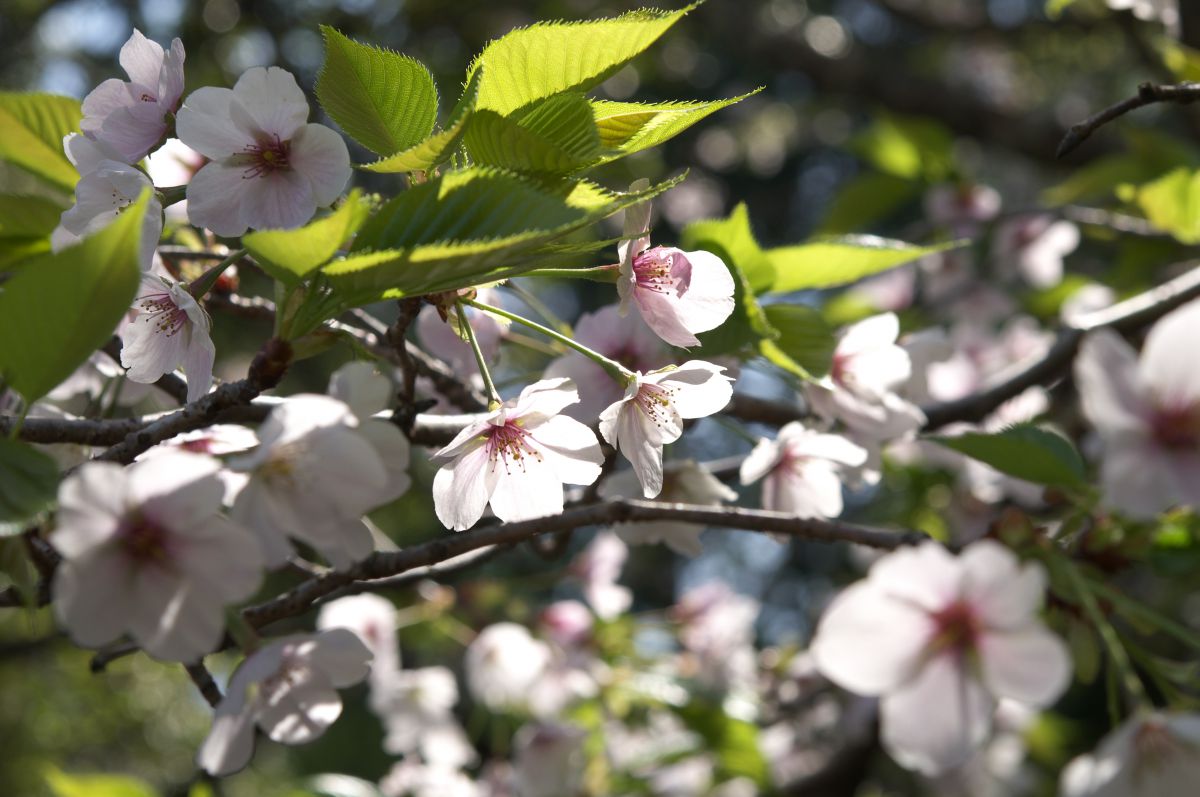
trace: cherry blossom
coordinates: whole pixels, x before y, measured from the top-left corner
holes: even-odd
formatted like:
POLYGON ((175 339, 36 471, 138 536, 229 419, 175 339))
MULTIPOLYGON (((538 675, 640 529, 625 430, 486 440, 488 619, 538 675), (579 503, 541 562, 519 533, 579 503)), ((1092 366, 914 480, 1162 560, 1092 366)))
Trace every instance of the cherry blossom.
POLYGON ((553 723, 538 723, 523 726, 515 735, 515 779, 517 794, 521 797, 560 797, 579 793, 586 761, 583 746, 588 734, 578 726, 553 723))
POLYGON ((371 684, 373 688, 378 684, 391 678, 400 669, 399 652, 396 627, 398 620, 395 606, 388 600, 377 595, 363 594, 338 599, 323 605, 317 619, 317 627, 320 631, 335 628, 345 628, 355 633, 372 654, 371 684))
POLYGON ((144 191, 151 191, 143 218, 139 254, 141 271, 149 271, 153 265, 155 251, 163 231, 163 209, 150 181, 144 172, 121 161, 116 153, 108 146, 72 132, 64 138, 64 151, 82 175, 75 188, 75 204, 63 212, 59 224, 51 234, 51 248, 56 252, 76 244, 82 239, 106 227, 121 213, 140 198, 144 191))
POLYGON ((184 47, 179 38, 173 39, 169 53, 136 29, 121 48, 119 62, 131 80, 108 79, 101 84, 83 99, 80 128, 85 135, 114 149, 126 164, 136 163, 157 146, 169 129, 169 117, 177 110, 184 87, 184 47))
POLYGON ((392 492, 387 468, 374 444, 358 430, 359 420, 345 403, 326 396, 301 394, 274 408, 258 431, 260 444, 255 451, 229 461, 232 468, 249 476, 233 503, 232 516, 256 533, 271 567, 283 565, 294 552, 287 540, 289 536, 311 544, 336 567, 344 567, 373 551, 371 533, 361 520, 364 513, 386 501, 392 492))
POLYGON ((418 669, 398 671, 379 681, 372 691, 371 706, 384 722, 386 731, 383 747, 388 754, 399 755, 418 752, 424 761, 437 766, 455 769, 475 763, 478 755, 452 711, 460 698, 454 672, 445 667, 433 666, 418 669))
POLYGON ((610 531, 598 532, 591 542, 573 561, 570 569, 572 574, 581 581, 584 597, 598 617, 608 620, 615 618, 628 609, 632 603, 632 590, 616 583, 628 557, 628 546, 618 535, 610 531))
POLYGON ((122 336, 121 363, 128 369, 127 377, 134 382, 152 383, 179 367, 185 372, 188 385, 187 401, 192 403, 207 393, 211 384, 215 350, 210 334, 210 318, 184 285, 152 274, 143 274, 139 295, 133 307, 135 314, 124 326, 122 336))
POLYGON ((791 422, 782 427, 774 441, 762 439, 741 465, 740 476, 742 484, 750 484, 763 479, 762 504, 764 509, 794 514, 800 517, 834 518, 841 514, 843 508, 841 471, 847 467, 859 467, 867 462, 868 451, 840 435, 822 433, 806 428, 798 422, 791 422))
MULTIPOLYGON (((662 489, 656 500, 669 503, 685 503, 706 506, 718 506, 723 502, 736 500, 737 493, 720 482, 707 470, 692 459, 665 462, 662 489)), ((704 527, 691 523, 668 520, 618 524, 614 530, 621 539, 630 544, 649 544, 662 543, 678 553, 688 556, 697 556, 703 549, 700 539, 704 527)), ((644 494, 636 472, 624 471, 608 478, 601 485, 599 493, 602 498, 639 498, 644 494)))
POLYGON ((1105 737, 1094 752, 1075 759, 1063 770, 1060 788, 1061 797, 1189 797, 1195 793, 1200 777, 1200 714, 1166 714, 1154 712, 1133 717, 1105 737))
MULTIPOLYGON (((575 324, 573 338, 586 347, 617 362, 631 370, 645 373, 668 365, 671 361, 668 346, 638 317, 621 318, 618 305, 609 305, 581 316, 575 324)), ((580 402, 565 409, 566 414, 584 422, 591 422, 609 405, 621 399, 624 390, 596 361, 572 350, 549 363, 544 373, 545 378, 569 377, 579 390, 580 402)))
POLYGON ((414 757, 409 757, 395 764, 379 785, 380 792, 386 797, 484 797, 492 792, 487 792, 467 775, 453 768, 423 763, 414 757))
POLYGON ((443 462, 433 481, 434 509, 444 526, 462 531, 476 524, 488 504, 496 516, 505 522, 556 514, 563 510, 563 483, 587 485, 599 478, 603 457, 594 433, 581 423, 560 413, 564 408, 578 401, 578 394, 569 379, 542 380, 525 388, 517 399, 511 400, 466 428, 434 456, 443 462))
POLYGON ((836 684, 861 695, 880 697, 882 743, 900 765, 934 775, 964 762, 987 736, 998 699, 1007 698, 1036 707, 1050 706, 1065 689, 1072 674, 1067 647, 1036 618, 1045 588, 1045 573, 1038 564, 1021 565, 1011 551, 988 539, 971 544, 957 559, 934 542, 890 554, 875 562, 866 578, 840 593, 823 615, 810 649, 819 670, 836 684))
POLYGON ((53 579, 54 612, 77 644, 96 648, 128 633, 136 643, 157 659, 191 662, 218 647, 224 632, 224 607, 253 595, 261 580, 262 557, 251 535, 220 515, 224 487, 218 478, 219 462, 211 457, 184 452, 170 452, 124 468, 110 463, 87 462, 61 484, 55 533, 49 539, 64 558, 53 579))
POLYGON ((925 213, 934 224, 947 227, 957 236, 973 236, 978 230, 979 224, 995 218, 1001 208, 1002 200, 1000 194, 990 186, 968 183, 938 185, 930 189, 924 197, 925 213))
POLYGON ((531 693, 544 674, 551 660, 551 652, 546 644, 534 638, 524 626, 509 622, 500 622, 484 628, 467 648, 464 659, 467 685, 473 699, 493 711, 504 711, 527 707, 531 693))
POLYGON ((648 233, 650 210, 648 203, 628 208, 625 219, 625 242, 618 248, 621 260, 617 285, 622 316, 627 314, 631 303, 635 305, 647 325, 668 344, 683 347, 699 346, 700 342, 695 334, 718 328, 734 310, 734 282, 728 268, 718 256, 706 251, 687 252, 673 247, 651 247, 648 233))
POLYGON ((194 225, 205 227, 222 236, 239 236, 249 228, 297 228, 311 219, 318 208, 329 206, 339 197, 351 175, 348 151, 342 137, 326 126, 306 122, 310 110, 307 101, 291 73, 277 67, 255 67, 243 73, 232 90, 207 86, 190 94, 177 114, 177 135, 185 144, 211 160, 193 178, 187 187, 188 217, 194 225))
POLYGON ((1176 505, 1200 506, 1200 387, 1191 349, 1200 331, 1200 302, 1192 302, 1162 318, 1150 331, 1140 357, 1112 330, 1099 330, 1086 336, 1074 367, 1083 410, 1105 444, 1101 476, 1106 502, 1133 517, 1147 518, 1176 505))
POLYGON ((599 428, 602 436, 630 461, 642 484, 644 496, 651 499, 662 490, 663 475, 662 454, 664 445, 679 439, 683 431, 683 420, 704 417, 716 413, 728 404, 732 396, 732 379, 722 373, 726 369, 706 362, 693 360, 644 375, 639 373, 627 384, 624 398, 608 407, 600 416, 599 428))
POLYGON ((896 390, 910 378, 911 361, 907 352, 896 343, 899 333, 899 321, 894 313, 883 313, 853 324, 842 333, 835 348, 829 375, 809 388, 808 395, 817 413, 828 418, 840 420, 856 432, 874 440, 888 440, 913 431, 923 423, 924 417, 919 408, 899 396, 896 390))
POLYGON ((756 675, 755 624, 761 609, 760 603, 752 597, 736 592, 723 581, 710 581, 685 591, 669 614, 680 624, 679 637, 685 649, 695 662, 693 668, 698 681, 711 688, 744 696, 752 694, 756 675))
MULTIPOLYGON (((204 157, 176 138, 170 138, 146 159, 146 171, 156 186, 165 187, 186 185, 206 162, 204 157)), ((187 200, 183 199, 172 204, 164 210, 166 218, 174 223, 187 223, 187 200)))
POLYGON ((1013 268, 1031 286, 1042 289, 1053 287, 1062 281, 1064 265, 1062 260, 1079 246, 1080 238, 1079 228, 1071 222, 1056 219, 1048 215, 1033 215, 1010 220, 999 226, 995 234, 994 253, 1002 268, 1013 268))
POLYGON ((336 690, 361 682, 369 672, 371 655, 360 639, 347 629, 336 628, 315 634, 304 634, 278 639, 250 654, 232 674, 226 694, 216 709, 212 728, 198 753, 197 764, 210 775, 223 776, 237 772, 248 764, 253 754, 255 726, 259 727, 273 741, 290 745, 306 744, 319 737, 341 715, 342 703, 336 690))
MULTIPOLYGON (((427 305, 419 312, 415 325, 422 344, 429 353, 451 365, 456 373, 477 377, 475 357, 470 345, 456 332, 458 309, 452 306, 445 313, 445 319, 438 307, 427 305)), ((472 307, 464 307, 465 315, 488 363, 495 362, 500 354, 500 345, 512 322, 508 320, 472 307)), ((500 292, 493 288, 484 287, 458 293, 472 295, 479 301, 492 306, 503 307, 505 303, 500 292)))
POLYGON ((386 410, 395 391, 391 381, 377 371, 373 364, 365 362, 351 362, 341 367, 332 375, 328 391, 330 397, 345 402, 358 420, 355 429, 375 450, 387 471, 387 487, 376 499, 376 505, 387 503, 405 494, 411 485, 408 469, 410 458, 410 447, 407 439, 397 426, 379 415, 386 410))

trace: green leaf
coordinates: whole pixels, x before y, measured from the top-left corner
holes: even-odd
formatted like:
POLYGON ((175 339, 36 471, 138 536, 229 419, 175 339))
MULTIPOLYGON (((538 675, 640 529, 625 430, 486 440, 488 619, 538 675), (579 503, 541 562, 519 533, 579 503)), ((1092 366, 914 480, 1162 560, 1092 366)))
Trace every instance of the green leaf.
POLYGON ((72 191, 80 176, 63 152, 63 139, 68 133, 77 131, 81 117, 80 102, 72 98, 55 95, 0 92, 0 160, 5 160, 65 190, 72 191))
POLYGON ((694 6, 689 6, 678 11, 668 12, 650 9, 631 12, 618 17, 575 23, 560 22, 542 23, 514 30, 487 45, 468 70, 468 78, 482 66, 484 70, 477 107, 506 115, 535 102, 566 91, 585 91, 598 85, 646 49, 694 6))
POLYGON ((927 439, 984 463, 1008 475, 1038 484, 1077 487, 1085 484, 1085 470, 1081 457, 1070 441, 1058 433, 1030 424, 1019 424, 993 434, 972 432, 954 436, 931 436, 927 439))
POLYGON ((1135 200, 1151 223, 1169 233, 1182 243, 1189 244, 1200 243, 1200 172, 1185 168, 1179 168, 1152 182, 1139 188, 1135 200))
POLYGON ((773 340, 765 340, 760 343, 760 353, 774 364, 802 378, 822 377, 828 373, 837 339, 835 331, 818 309, 805 305, 771 304, 763 308, 766 319, 778 336, 773 340))
POLYGON ((58 224, 64 208, 57 203, 41 197, 18 195, 0 195, 0 239, 27 238, 38 238, 48 236, 58 224))
POLYGON ((52 506, 56 498, 59 475, 58 467, 53 459, 27 444, 0 437, 0 537, 20 533, 39 514, 52 506))
POLYGON ((953 172, 952 150, 953 136, 939 124, 923 118, 898 116, 891 114, 880 114, 874 123, 851 143, 851 149, 884 173, 908 180, 923 180, 927 182, 938 182, 947 179, 953 172))
POLYGON ((358 168, 381 173, 392 173, 426 171, 448 159, 457 147, 475 107, 478 95, 479 82, 482 72, 476 72, 464 88, 463 93, 443 129, 410 148, 372 163, 363 165, 358 168))
POLYGON ((645 201, 679 181, 672 181, 638 192, 614 194, 585 181, 546 184, 506 171, 479 167, 448 173, 403 192, 383 206, 359 231, 351 254, 324 267, 336 291, 349 303, 451 290, 512 276, 540 267, 549 257, 562 257, 549 243, 635 203, 645 201))
POLYGON ((575 171, 596 159, 600 152, 600 141, 590 105, 582 94, 567 92, 550 98, 531 107, 528 111, 510 116, 503 116, 491 110, 477 110, 468 125, 462 141, 476 163, 523 171, 566 174, 575 171))
POLYGON ((271 276, 288 284, 294 284, 333 258, 337 251, 365 221, 370 209, 370 202, 355 189, 335 212, 298 229, 257 231, 245 235, 242 240, 245 247, 271 276))
POLYGON ((1064 11, 1076 2, 1076 0, 1046 0, 1045 5, 1046 16, 1053 20, 1058 19, 1064 11))
POLYGON ((747 777, 763 792, 767 792, 772 784, 767 762, 760 748, 758 727, 753 723, 732 717, 721 707, 698 699, 694 699, 686 705, 676 710, 687 727, 701 736, 707 748, 715 752, 718 780, 747 777))
POLYGON ((842 238, 817 241, 767 250, 766 254, 778 275, 770 291, 780 293, 802 290, 827 288, 851 283, 863 278, 904 264, 931 254, 963 246, 967 241, 950 242, 926 246, 918 246, 899 241, 869 236, 850 236, 842 238))
POLYGON ((22 344, 0 346, 0 376, 32 403, 50 391, 108 339, 135 297, 140 279, 139 250, 142 222, 149 196, 149 188, 138 201, 127 208, 109 226, 61 252, 45 254, 24 262, 15 275, 0 285, 0 340, 22 344))
POLYGON ((759 245, 750 226, 748 209, 744 203, 739 203, 726 219, 702 220, 688 224, 681 234, 681 247, 686 250, 703 249, 720 254, 727 263, 734 262, 745 277, 753 293, 760 293, 769 289, 776 279, 775 267, 759 245))
POLYGON ((330 26, 321 25, 326 45, 326 59, 316 82, 316 93, 323 109, 355 140, 380 155, 390 155, 407 149, 419 143, 432 132, 437 116, 438 97, 432 76, 427 68, 417 60, 391 51, 353 41, 330 26))
POLYGON ((158 797, 158 792, 142 781, 132 777, 112 775, 80 775, 68 774, 51 767, 46 770, 46 781, 55 797, 158 797))
POLYGON ((920 189, 918 183, 891 175, 877 172, 867 172, 856 176, 843 185, 834 198, 818 231, 819 235, 841 235, 865 229, 887 217, 903 205, 916 197, 920 189))
POLYGON ((730 106, 762 90, 757 90, 735 97, 707 102, 699 101, 646 104, 595 100, 591 101, 593 115, 602 146, 610 150, 600 161, 606 163, 660 145, 717 111, 730 106))
POLYGON ((1077 170, 1063 182, 1044 191, 1041 198, 1044 203, 1053 206, 1088 200, 1109 199, 1124 186, 1147 183, 1183 165, 1200 168, 1200 151, 1189 143, 1155 130, 1127 128, 1122 133, 1130 152, 1101 157, 1077 170))

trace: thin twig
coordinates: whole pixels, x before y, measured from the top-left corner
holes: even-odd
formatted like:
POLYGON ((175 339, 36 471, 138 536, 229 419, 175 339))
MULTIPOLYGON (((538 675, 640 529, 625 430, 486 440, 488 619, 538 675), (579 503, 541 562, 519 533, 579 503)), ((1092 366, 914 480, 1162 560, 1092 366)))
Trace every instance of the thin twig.
POLYGON ((186 671, 200 693, 213 709, 217 708, 223 697, 211 674, 201 662, 184 665, 186 671))
POLYGON ((1102 126, 1126 114, 1151 104, 1165 102, 1188 104, 1200 98, 1200 83, 1192 82, 1185 82, 1177 84, 1158 84, 1146 82, 1139 85, 1137 94, 1106 108, 1085 120, 1070 127, 1056 150, 1056 158, 1062 158, 1074 150, 1102 126))

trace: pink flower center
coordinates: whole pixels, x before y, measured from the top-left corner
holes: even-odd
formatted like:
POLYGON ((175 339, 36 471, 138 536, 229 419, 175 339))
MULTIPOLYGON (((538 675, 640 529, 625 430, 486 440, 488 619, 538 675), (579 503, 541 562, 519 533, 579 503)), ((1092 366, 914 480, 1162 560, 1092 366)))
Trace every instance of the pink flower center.
POLYGON ((678 257, 677 252, 664 247, 653 247, 642 252, 635 256, 632 266, 634 280, 638 288, 659 293, 683 296, 690 287, 691 267, 686 258, 678 257))
POLYGON ((1164 767, 1178 753, 1183 752, 1178 741, 1172 734, 1168 726, 1158 717, 1149 717, 1142 722, 1135 733, 1132 745, 1135 752, 1134 766, 1136 775, 1140 777, 1149 770, 1155 770, 1164 767))
POLYGON ((930 648, 936 651, 952 650, 960 653, 967 653, 975 648, 982 631, 981 624, 973 608, 966 601, 958 600, 932 614, 935 628, 930 648))
POLYGON ((136 513, 126 518, 119 529, 119 542, 127 556, 139 564, 162 564, 169 560, 169 543, 170 534, 167 529, 141 513, 136 513))
POLYGON ((1200 446, 1200 404, 1165 404, 1154 407, 1150 421, 1153 437, 1162 446, 1169 449, 1194 449, 1200 446))
POLYGON ((242 179, 250 179, 269 175, 277 171, 290 168, 290 141, 282 141, 277 134, 272 137, 260 139, 256 144, 244 147, 238 159, 246 166, 242 179))
POLYGON ((494 470, 498 463, 502 463, 506 473, 511 473, 515 467, 525 471, 525 460, 529 458, 541 461, 543 457, 528 441, 530 433, 512 421, 507 421, 504 425, 492 426, 487 433, 488 439, 486 445, 488 457, 494 470))
POLYGON ((639 386, 638 391, 633 400, 636 406, 658 427, 662 427, 671 420, 671 411, 674 391, 656 384, 644 383, 639 386))
POLYGON ((139 297, 139 306, 143 314, 143 320, 154 325, 157 333, 171 337, 178 333, 188 320, 186 312, 177 305, 168 292, 162 292, 139 297))

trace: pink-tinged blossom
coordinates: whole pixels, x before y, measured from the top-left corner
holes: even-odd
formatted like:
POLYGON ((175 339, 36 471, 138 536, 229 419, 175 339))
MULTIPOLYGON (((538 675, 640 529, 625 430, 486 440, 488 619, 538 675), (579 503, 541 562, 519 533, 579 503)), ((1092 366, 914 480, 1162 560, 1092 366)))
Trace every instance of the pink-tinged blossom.
MULTIPOLYGON (((584 346, 617 362, 630 370, 645 373, 664 367, 671 362, 670 350, 658 336, 637 316, 621 318, 617 305, 610 305, 593 312, 582 315, 575 325, 573 338, 584 346)), ((569 377, 580 391, 580 402, 567 408, 565 414, 585 422, 591 422, 608 406, 621 399, 623 388, 596 362, 572 350, 551 362, 545 370, 545 378, 569 377)))
POLYGON ((173 39, 169 53, 135 29, 120 51, 119 62, 131 80, 108 79, 102 83, 84 98, 82 105, 83 116, 79 126, 85 135, 114 149, 127 165, 139 161, 158 145, 168 131, 170 116, 177 110, 184 87, 184 48, 179 38, 173 39))
POLYGON ((542 610, 538 619, 538 625, 544 636, 564 649, 577 649, 584 645, 591 637, 594 624, 593 614, 584 604, 576 600, 560 600, 552 603, 542 610))
MULTIPOLYGON (((667 503, 684 503, 703 506, 719 506, 724 502, 736 500, 738 494, 717 479, 707 470, 692 459, 665 462, 662 489, 656 500, 667 503)), ((692 523, 669 520, 659 520, 619 524, 613 528, 620 538, 630 544, 664 544, 676 552, 686 556, 697 556, 703 549, 700 538, 705 527, 692 523)), ((643 490, 636 473, 631 470, 615 474, 602 483, 599 492, 602 498, 643 498, 643 490)))
POLYGON ((291 73, 277 67, 255 67, 243 73, 232 90, 205 86, 189 95, 177 117, 177 134, 185 144, 211 160, 194 177, 187 187, 188 211, 190 222, 222 236, 238 236, 250 228, 297 228, 311 219, 318 208, 329 206, 340 196, 351 175, 348 151, 342 137, 326 126, 308 123, 309 105, 291 73))
POLYGON ((592 541, 572 562, 570 571, 581 583, 583 593, 586 600, 598 617, 609 621, 624 612, 632 605, 632 593, 630 589, 617 583, 628 556, 628 546, 612 531, 603 531, 596 534, 592 541))
POLYGON ((625 228, 626 241, 619 246, 620 274, 617 284, 621 314, 627 314, 631 303, 635 305, 647 325, 666 342, 679 347, 699 346, 700 342, 696 334, 714 329, 723 323, 734 310, 734 282, 728 268, 718 256, 705 251, 686 252, 674 247, 651 247, 648 232, 650 216, 649 204, 643 204, 626 209, 625 228))
POLYGON ((689 361, 680 366, 673 366, 646 374, 637 374, 626 387, 624 397, 601 412, 599 427, 601 435, 630 461, 641 482, 644 496, 652 499, 661 492, 663 479, 663 447, 682 436, 684 420, 709 416, 724 408, 732 397, 732 379, 722 373, 723 367, 700 361, 689 361))
POLYGON ((579 793, 587 760, 583 749, 588 734, 578 726, 553 723, 537 723, 523 726, 514 737, 515 751, 514 763, 516 792, 519 797, 560 797, 579 793))
POLYGON ((933 541, 887 555, 873 565, 867 578, 843 590, 825 611, 810 649, 820 671, 837 685, 863 696, 879 696, 883 747, 901 765, 930 775, 963 764, 988 735, 998 699, 1007 698, 1035 707, 1050 706, 1069 685, 1072 665, 1065 644, 1042 624, 1036 615, 1046 587, 1044 570, 1037 564, 1022 565, 1010 551, 987 539, 971 545, 957 558, 933 541))
POLYGON ((387 470, 387 487, 376 498, 376 506, 395 500, 406 493, 411 485, 408 469, 410 461, 410 447, 406 437, 395 424, 381 416, 390 404, 396 389, 390 380, 378 372, 371 363, 359 361, 345 364, 332 375, 328 391, 329 396, 345 403, 357 418, 356 430, 374 449, 387 470))
POLYGON ((1167 714, 1154 712, 1135 716, 1107 735, 1093 752, 1076 758, 1063 770, 1059 793, 1064 797, 1193 797, 1200 782, 1200 714, 1167 714))
MULTIPOLYGON (((456 373, 473 376, 477 374, 477 366, 471 345, 456 331, 460 326, 457 308, 449 307, 444 321, 438 308, 427 304, 419 313, 415 324, 420 341, 427 351, 452 366, 456 373)), ((487 361, 492 364, 500 355, 501 343, 512 322, 472 307, 465 307, 465 316, 487 361)), ((461 291, 460 295, 473 295, 480 302, 496 307, 504 307, 503 295, 495 289, 487 287, 461 291)))
POLYGON ((723 581, 711 581, 686 591, 669 614, 679 625, 679 638, 687 653, 695 678, 706 686, 753 700, 757 669, 757 654, 754 646, 756 621, 761 609, 760 603, 752 597, 735 592, 723 581))
POLYGON ((949 228, 955 235, 970 236, 977 232, 980 224, 996 217, 1001 207, 1002 202, 999 192, 988 186, 969 183, 937 185, 926 193, 924 200, 925 211, 930 221, 937 225, 949 228))
POLYGON ((1075 374, 1084 413, 1105 445, 1101 473, 1105 499, 1111 506, 1133 517, 1148 518, 1174 506, 1200 506, 1200 381, 1194 360, 1193 345, 1200 333, 1200 302, 1193 302, 1165 316, 1150 330, 1140 357, 1116 332, 1101 329, 1086 336, 1075 364, 1075 374))
POLYGON ((210 318, 183 284, 150 274, 143 274, 139 294, 133 307, 135 314, 125 325, 122 332, 121 363, 128 369, 127 376, 133 382, 152 383, 177 369, 183 369, 188 385, 187 401, 193 402, 205 395, 211 387, 215 350, 210 334, 210 318))
POLYGON ((1064 268, 1063 259, 1078 247, 1080 240, 1080 229, 1070 221, 1056 220, 1053 216, 1040 214, 1010 220, 999 226, 995 233, 994 254, 1001 268, 1015 271, 1032 287, 1042 289, 1053 287, 1062 281, 1064 268))
POLYGON ((258 431, 260 443, 256 450, 230 461, 231 467, 249 477, 233 503, 232 516, 255 533, 263 547, 269 567, 281 566, 295 553, 286 538, 293 537, 313 546, 336 567, 344 567, 368 555, 373 549, 372 535, 362 520, 363 514, 385 502, 391 493, 386 466, 372 442, 359 432, 359 420, 345 403, 324 395, 297 395, 274 408, 258 431))
POLYGON ((341 714, 342 704, 337 690, 351 686, 363 680, 370 670, 371 653, 350 630, 338 628, 317 633, 284 637, 260 648, 248 656, 232 674, 226 694, 216 709, 213 725, 198 754, 197 763, 205 772, 215 776, 229 775, 245 767, 253 756, 255 728, 260 728, 271 741, 289 745, 306 744, 320 737, 341 714))
POLYGON ((469 776, 454 768, 425 763, 414 757, 409 757, 395 764, 379 785, 379 789, 384 797, 484 797, 493 793, 473 781, 469 776))
POLYGON ((75 187, 75 203, 62 213, 59 224, 51 233, 51 248, 56 252, 76 244, 84 238, 107 227, 127 208, 139 199, 143 192, 149 190, 150 194, 143 219, 139 251, 139 264, 143 272, 150 271, 163 228, 163 207, 154 192, 150 179, 142 171, 122 162, 112 148, 73 132, 64 138, 64 151, 82 175, 75 187))
POLYGON ((763 480, 761 503, 764 509, 792 514, 801 517, 834 518, 841 514, 843 508, 842 475, 846 468, 857 468, 867 463, 868 451, 840 435, 823 433, 806 428, 798 422, 791 422, 782 427, 774 441, 762 439, 742 463, 739 476, 743 485, 763 480))
POLYGON ((542 380, 525 388, 517 399, 509 401, 480 420, 469 425, 434 456, 443 462, 433 481, 433 494, 436 514, 446 527, 462 531, 476 524, 489 504, 495 516, 506 522, 557 514, 563 510, 563 484, 587 485, 599 478, 603 456, 594 433, 581 423, 560 413, 564 408, 578 401, 578 394, 568 379, 542 380))
POLYGON ((896 391, 910 378, 912 365, 908 353, 897 344, 900 323, 894 313, 884 313, 853 324, 842 333, 834 351, 829 375, 809 388, 808 395, 816 412, 828 418, 839 420, 856 433, 875 440, 889 440, 914 431, 925 421, 919 408, 899 396, 896 391))
POLYGON ((537 688, 551 661, 551 650, 545 643, 534 638, 524 626, 502 621, 484 628, 466 649, 464 663, 468 690, 475 701, 493 711, 504 711, 527 708, 533 691, 537 688))
POLYGON ((365 594, 341 598, 323 605, 317 619, 317 629, 346 628, 358 636, 372 654, 371 680, 373 689, 394 675, 400 668, 397 628, 398 619, 396 609, 392 602, 378 595, 365 594))
POLYGON ((446 667, 435 666, 395 672, 372 687, 371 708, 383 721, 386 731, 383 747, 391 756, 418 753, 425 762, 441 767, 456 769, 476 763, 478 756, 453 712, 459 698, 458 686, 454 673, 446 667))
MULTIPOLYGON (((172 187, 186 185, 206 162, 204 157, 176 138, 170 138, 147 158, 146 170, 155 185, 161 187, 172 187)), ((166 218, 177 223, 187 223, 187 201, 185 199, 174 203, 165 209, 166 218)))
POLYGON ((251 534, 220 515, 224 488, 217 476, 221 464, 211 457, 175 451, 125 468, 109 463, 86 463, 60 486, 56 529, 50 539, 63 558, 52 583, 56 617, 77 644, 96 648, 127 634, 153 657, 171 661, 194 661, 218 647, 223 636, 225 607, 251 596, 260 583, 263 561, 251 534))

